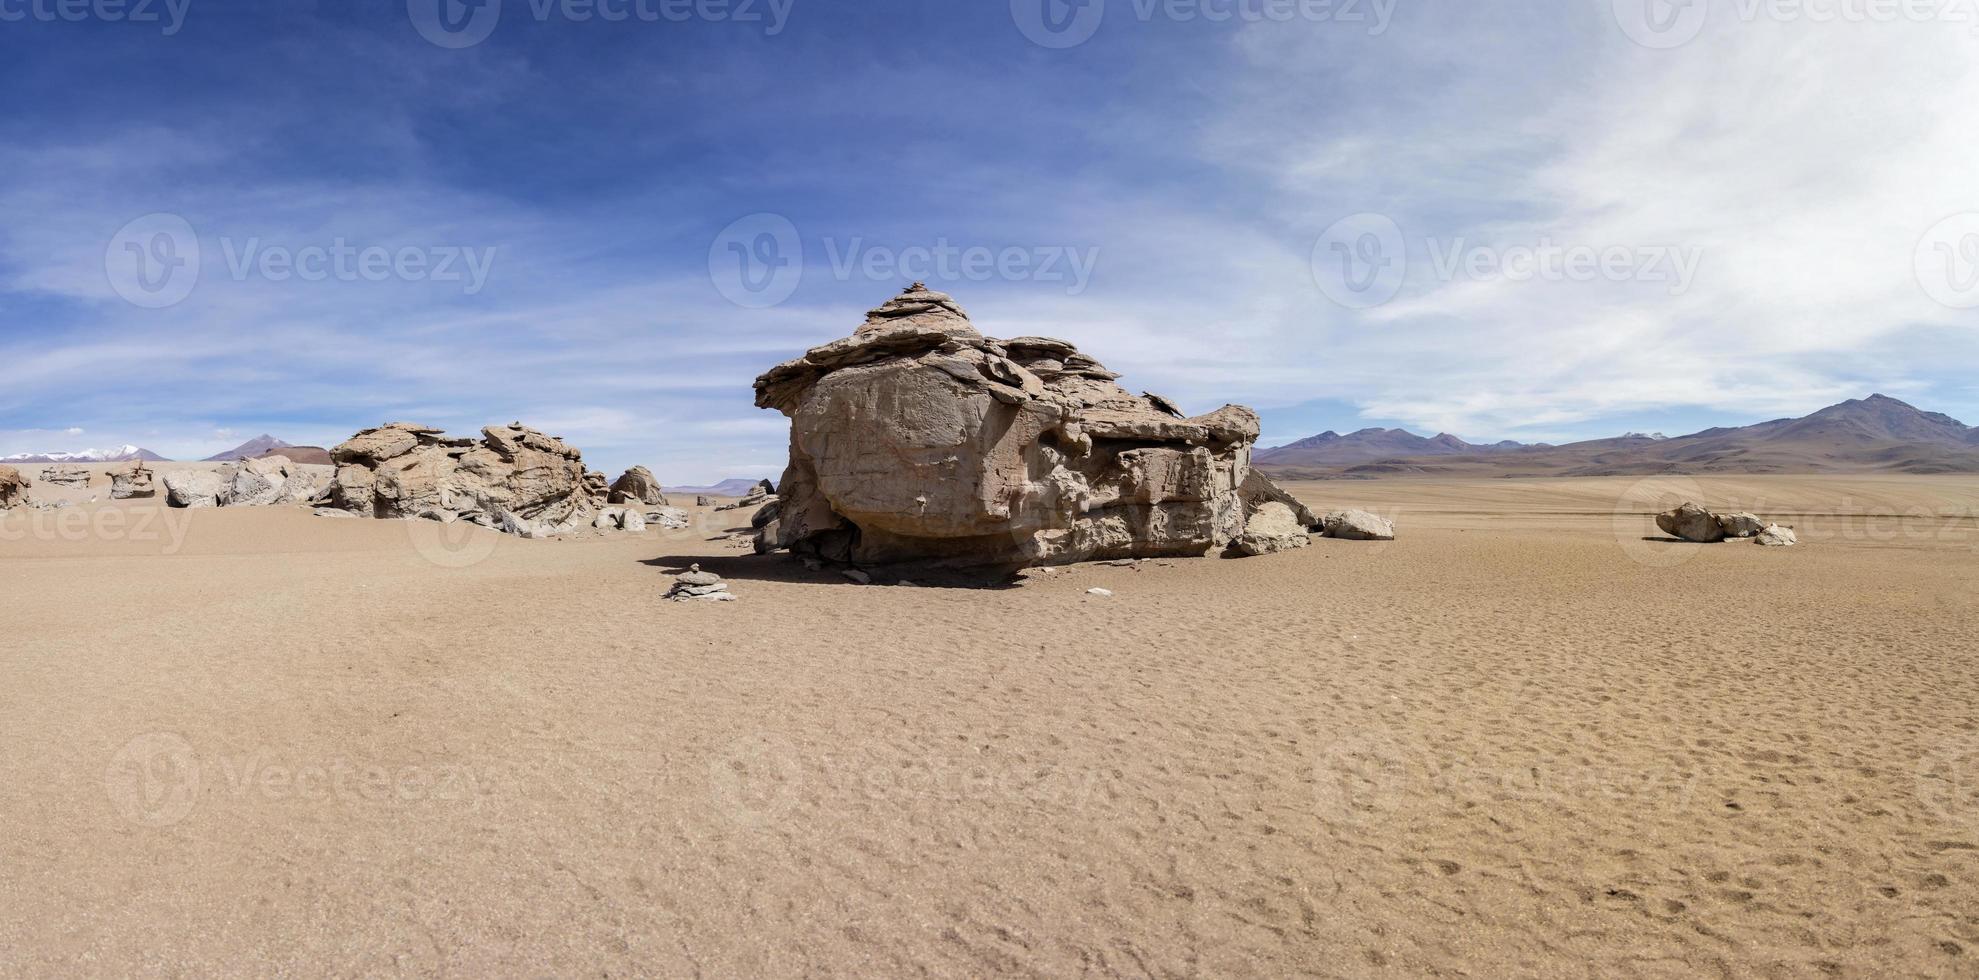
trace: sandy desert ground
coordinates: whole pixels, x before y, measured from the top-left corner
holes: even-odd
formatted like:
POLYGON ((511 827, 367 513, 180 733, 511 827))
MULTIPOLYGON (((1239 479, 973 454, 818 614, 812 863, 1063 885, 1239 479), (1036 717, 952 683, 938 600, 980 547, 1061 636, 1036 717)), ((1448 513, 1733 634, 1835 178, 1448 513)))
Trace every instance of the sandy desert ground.
POLYGON ((1300 483, 1292 488, 1315 506, 1363 505, 1398 518, 1403 539, 1386 545, 1329 541, 1277 558, 1078 567, 994 588, 863 586, 707 539, 741 519, 699 511, 695 530, 539 543, 433 524, 321 519, 300 508, 169 512, 150 502, 13 513, 0 523, 0 787, 0 973, 15 975, 1657 976, 1973 975, 1979 964, 1979 484, 1958 477, 1300 483), (1797 524, 1801 548, 1663 543, 1648 514, 1676 494, 1797 524), (728 577, 739 603, 665 604, 669 574, 695 561, 728 577))

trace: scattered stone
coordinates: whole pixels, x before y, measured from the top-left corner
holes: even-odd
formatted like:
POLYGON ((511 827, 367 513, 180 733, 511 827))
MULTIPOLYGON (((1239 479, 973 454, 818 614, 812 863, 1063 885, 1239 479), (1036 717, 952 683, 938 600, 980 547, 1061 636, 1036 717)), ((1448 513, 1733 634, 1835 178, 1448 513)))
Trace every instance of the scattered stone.
POLYGON ((162 478, 167 490, 168 507, 197 509, 219 507, 223 485, 220 473, 206 470, 187 470, 166 473, 162 478))
POLYGON ((669 502, 664 495, 660 484, 650 470, 643 466, 634 466, 610 486, 608 502, 614 504, 634 504, 650 506, 666 506, 669 502))
POLYGON ((440 430, 409 423, 396 423, 360 432, 331 451, 339 469, 322 502, 363 517, 402 518, 430 509, 449 510, 480 524, 523 537, 544 538, 570 533, 593 521, 606 502, 605 477, 585 470, 580 451, 564 442, 517 423, 483 428, 481 440, 446 437, 440 430))
POLYGON ((1090 588, 1087 594, 1100 597, 1111 597, 1115 594, 1113 591, 1103 588, 1090 588))
POLYGON ((91 481, 90 471, 84 466, 53 466, 44 469, 41 478, 43 482, 54 485, 68 487, 87 487, 91 481))
POLYGON ((1756 543, 1762 546, 1771 547, 1790 547, 1797 546, 1797 534, 1792 528, 1781 525, 1769 525, 1756 535, 1756 543))
POLYGON ((1310 544, 1308 525, 1301 523, 1295 510, 1286 504, 1274 500, 1263 503, 1248 521, 1244 531, 1232 544, 1232 553, 1239 557, 1254 557, 1280 553, 1306 547, 1310 544))
POLYGON ((867 573, 859 569, 853 568, 849 568, 841 570, 841 574, 846 578, 858 584, 864 585, 871 584, 872 580, 871 576, 867 573))
POLYGON ((1322 535, 1327 538, 1362 541, 1391 541, 1395 539, 1395 528, 1392 521, 1362 510, 1332 511, 1321 520, 1322 535))
POLYGON ((346 511, 328 507, 318 507, 313 510, 314 516, 327 518, 356 519, 357 515, 346 511))
POLYGON ((782 549, 846 564, 917 562, 983 567, 1019 567, 1132 557, 1199 557, 1223 550, 1241 534, 1270 483, 1248 465, 1260 424, 1254 411, 1234 405, 1196 418, 1178 418, 1167 400, 1131 394, 1103 366, 1064 340, 1031 336, 999 341, 981 335, 954 299, 918 283, 873 312, 852 336, 823 345, 760 376, 756 382, 757 406, 778 410, 793 420, 789 466, 776 489, 780 511, 758 530, 758 551, 782 549))
POLYGON ((150 498, 155 496, 154 473, 140 460, 132 462, 128 468, 114 469, 107 473, 111 480, 111 499, 116 500, 139 498, 150 498))
POLYGON ((697 496, 695 506, 705 508, 718 506, 718 502, 712 498, 705 496, 697 496))
POLYGON ((699 564, 693 564, 689 571, 675 576, 675 583, 665 598, 675 601, 732 601, 736 599, 718 574, 703 571, 699 564))
POLYGON ((15 467, 0 465, 0 510, 8 509, 25 503, 27 499, 27 491, 32 485, 32 481, 22 475, 15 467))
POLYGON ((663 529, 676 530, 682 530, 690 527, 690 516, 686 511, 678 508, 667 507, 657 510, 645 512, 645 518, 648 523, 657 525, 663 529))

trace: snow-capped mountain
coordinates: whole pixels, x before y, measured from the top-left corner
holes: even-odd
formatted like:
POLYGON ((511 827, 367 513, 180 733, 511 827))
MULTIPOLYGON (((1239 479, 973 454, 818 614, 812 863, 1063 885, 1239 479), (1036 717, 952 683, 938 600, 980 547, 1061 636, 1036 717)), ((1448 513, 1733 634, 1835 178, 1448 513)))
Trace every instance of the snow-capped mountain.
POLYGON ((123 462, 136 460, 151 461, 166 461, 165 457, 133 445, 123 445, 109 450, 85 449, 78 452, 64 452, 19 454, 0 457, 0 464, 37 463, 90 463, 123 462))

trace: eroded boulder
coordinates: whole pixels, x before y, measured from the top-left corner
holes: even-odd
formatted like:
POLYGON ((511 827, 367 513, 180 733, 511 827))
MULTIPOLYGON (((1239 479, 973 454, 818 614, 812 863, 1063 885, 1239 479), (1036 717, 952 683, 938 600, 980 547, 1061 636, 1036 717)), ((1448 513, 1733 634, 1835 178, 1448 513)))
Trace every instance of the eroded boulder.
POLYGON ((658 481, 648 468, 642 466, 634 466, 609 487, 609 502, 613 504, 638 504, 652 506, 667 506, 668 502, 658 481))
POLYGON ((91 473, 86 467, 73 465, 47 467, 43 472, 41 478, 43 482, 51 485, 69 487, 87 487, 91 481, 91 473))
POLYGON ((1360 541, 1391 541, 1395 539, 1395 527, 1392 521, 1363 510, 1334 511, 1322 518, 1320 526, 1324 537, 1338 539, 1360 541))
POLYGON ((1798 544, 1797 535, 1792 528, 1780 525, 1769 525, 1756 535, 1756 543, 1762 546, 1771 547, 1792 547, 1798 544))
POLYGON ((1302 523, 1292 506, 1276 501, 1267 501, 1256 510, 1247 522, 1244 531, 1232 544, 1232 551, 1236 556, 1253 557, 1274 554, 1306 547, 1310 544, 1309 525, 1302 523))
POLYGON ((1687 502, 1677 508, 1657 515, 1656 522, 1659 528, 1666 533, 1685 541, 1704 543, 1722 541, 1727 533, 1715 515, 1695 504, 1687 502))
MULTIPOLYGON (((1239 405, 1185 419, 1163 398, 1133 394, 1113 382, 1117 376, 1066 341, 1036 336, 997 341, 980 334, 954 299, 918 284, 876 310, 856 332, 772 369, 756 380, 757 404, 792 418, 790 462, 777 488, 777 511, 758 529, 759 551, 782 547, 815 558, 863 564, 910 562, 1016 567, 1102 559, 1209 555, 1229 547, 1263 503, 1281 502, 1299 518, 1298 507, 1249 466, 1259 427, 1257 414, 1239 405)), ((769 502, 767 486, 751 496, 769 502)))
POLYGON ((602 475, 585 471, 580 451, 558 439, 517 423, 483 428, 481 440, 446 437, 441 430, 409 423, 396 423, 364 431, 332 450, 337 473, 322 502, 363 517, 408 518, 429 510, 453 512, 459 517, 525 537, 546 537, 587 526, 605 504, 606 489, 602 475))
POLYGON ((1755 515, 1741 512, 1736 514, 1722 514, 1715 517, 1726 538, 1749 538, 1757 535, 1766 529, 1767 523, 1755 515))
POLYGON ((27 503, 27 491, 32 485, 32 481, 25 477, 15 467, 0 465, 0 511, 27 503))
POLYGON ((143 461, 133 461, 127 468, 113 469, 108 474, 111 481, 111 499, 117 500, 154 497, 156 492, 153 471, 149 469, 143 461))
POLYGON ((169 507, 194 509, 218 507, 224 484, 220 473, 208 470, 200 469, 168 472, 162 478, 167 490, 167 502, 169 507))

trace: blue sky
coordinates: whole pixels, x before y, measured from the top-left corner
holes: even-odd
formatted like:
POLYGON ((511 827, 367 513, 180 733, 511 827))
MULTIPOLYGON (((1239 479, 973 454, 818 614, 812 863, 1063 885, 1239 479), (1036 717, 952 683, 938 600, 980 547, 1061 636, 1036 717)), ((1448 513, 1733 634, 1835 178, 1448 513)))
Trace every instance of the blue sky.
POLYGON ((1697 5, 1703 20, 1645 36, 1626 0, 1489 5, 1423 0, 1189 0, 759 1, 491 0, 476 13, 455 0, 152 0, 133 23, 134 0, 0 0, 0 80, 14 97, 0 122, 0 454, 134 443, 174 456, 201 457, 265 430, 296 443, 333 444, 361 427, 407 419, 464 431, 517 419, 572 439, 603 470, 643 463, 676 484, 780 472, 786 422, 752 406, 749 381, 768 366, 843 334, 914 276, 955 294, 990 335, 1060 335, 1194 412, 1240 401, 1265 413, 1268 443, 1375 425, 1544 442, 1760 421, 1879 391, 1979 422, 1969 261, 1977 261, 1979 35, 1953 20, 1812 19, 1742 0, 1697 5))

